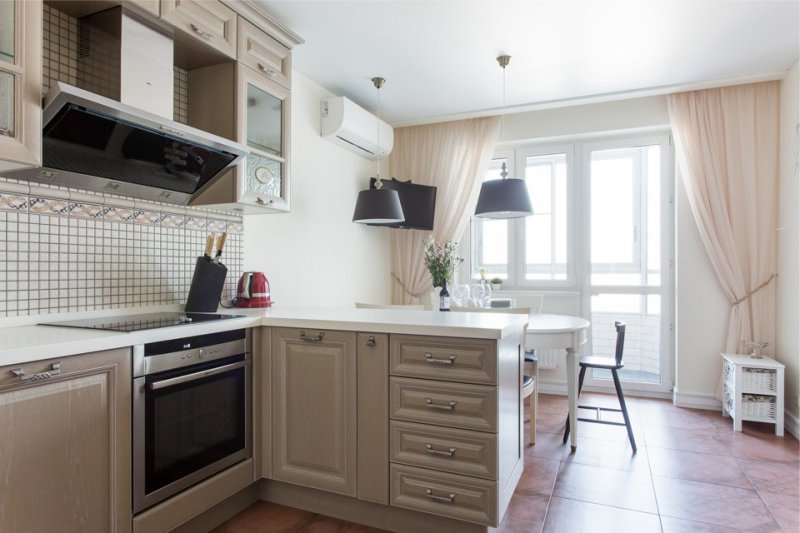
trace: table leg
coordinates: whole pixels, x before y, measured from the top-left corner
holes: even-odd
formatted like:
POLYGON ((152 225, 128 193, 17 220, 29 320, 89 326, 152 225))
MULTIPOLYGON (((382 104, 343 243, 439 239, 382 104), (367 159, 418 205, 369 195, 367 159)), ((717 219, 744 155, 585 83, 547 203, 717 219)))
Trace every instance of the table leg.
POLYGON ((577 385, 577 359, 574 348, 567 348, 566 362, 567 382, 569 405, 570 442, 573 453, 577 448, 577 400, 578 396, 577 385))

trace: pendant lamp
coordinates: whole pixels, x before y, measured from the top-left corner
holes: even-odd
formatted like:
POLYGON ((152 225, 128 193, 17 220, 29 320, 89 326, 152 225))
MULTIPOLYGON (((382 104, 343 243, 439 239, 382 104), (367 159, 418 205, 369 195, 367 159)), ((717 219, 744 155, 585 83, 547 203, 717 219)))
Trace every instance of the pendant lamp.
MULTIPOLYGON (((507 168, 504 161, 500 172, 501 178, 483 182, 481 188, 475 212, 476 217, 503 219, 525 217, 533 214, 533 210, 525 181, 518 178, 508 178, 507 168)), ((511 59, 510 55, 502 55, 496 58, 503 71, 503 111, 501 131, 501 139, 504 132, 506 97, 505 70, 511 59)))
MULTIPOLYGON (((376 161, 377 165, 375 187, 359 192, 352 221, 356 223, 371 224, 384 224, 401 223, 405 220, 398 192, 394 190, 382 189, 382 184, 380 176, 380 164, 381 154, 379 153, 376 161)), ((373 77, 372 81, 377 90, 377 145, 380 146, 380 90, 386 79, 379 77, 373 77)))

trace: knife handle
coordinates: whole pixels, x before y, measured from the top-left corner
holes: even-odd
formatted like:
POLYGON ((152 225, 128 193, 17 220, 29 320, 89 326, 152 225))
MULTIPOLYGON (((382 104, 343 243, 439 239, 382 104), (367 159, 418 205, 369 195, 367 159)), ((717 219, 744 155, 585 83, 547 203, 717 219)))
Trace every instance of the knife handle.
POLYGON ((216 256, 218 259, 221 255, 226 241, 227 236, 227 232, 222 232, 217 244, 217 249, 216 256))
POLYGON ((210 258, 213 250, 213 247, 215 239, 215 235, 216 234, 213 233, 209 234, 206 241, 205 252, 205 257, 210 258))

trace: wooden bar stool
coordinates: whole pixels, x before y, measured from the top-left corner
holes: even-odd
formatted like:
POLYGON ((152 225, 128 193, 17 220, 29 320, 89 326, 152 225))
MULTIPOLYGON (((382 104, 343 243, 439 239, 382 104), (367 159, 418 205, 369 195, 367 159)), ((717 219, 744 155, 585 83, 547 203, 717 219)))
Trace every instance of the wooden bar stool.
MULTIPOLYGON (((596 411, 596 418, 592 419, 584 418, 576 418, 580 421, 613 425, 625 426, 633 452, 636 453, 637 449, 624 397, 619 380, 618 371, 624 367, 623 358, 622 359, 626 326, 624 322, 616 321, 615 326, 617 334, 615 355, 614 360, 608 357, 590 356, 584 356, 579 359, 580 369, 578 391, 579 396, 583 385, 586 369, 591 368, 606 369, 611 371, 620 406, 620 409, 581 405, 577 407, 583 409, 592 409, 596 411), (621 412, 625 423, 612 421, 601 420, 601 411, 621 412)), ((569 417, 567 418, 563 440, 563 444, 567 442, 570 430, 569 417)))

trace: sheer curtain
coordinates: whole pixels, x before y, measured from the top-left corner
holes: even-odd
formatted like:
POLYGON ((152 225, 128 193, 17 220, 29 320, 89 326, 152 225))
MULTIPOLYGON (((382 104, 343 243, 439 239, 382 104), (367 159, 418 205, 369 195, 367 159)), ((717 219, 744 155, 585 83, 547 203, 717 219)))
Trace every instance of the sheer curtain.
MULTIPOLYGON (((476 205, 481 182, 486 172, 498 138, 501 122, 499 117, 481 118, 401 128, 395 130, 394 148, 390 160, 390 175, 404 181, 411 179, 415 183, 437 186, 437 191, 433 235, 437 242, 459 238, 464 231, 476 205)), ((394 304, 420 303, 433 286, 423 262, 423 241, 432 232, 417 230, 391 230, 392 300, 394 304)))
POLYGON ((776 274, 776 235, 777 191, 779 172, 779 81, 672 94, 668 97, 669 113, 676 144, 676 153, 692 210, 706 250, 721 285, 731 304, 725 351, 742 354, 742 341, 761 341, 771 343, 766 352, 771 354, 775 336, 774 278, 776 274))

